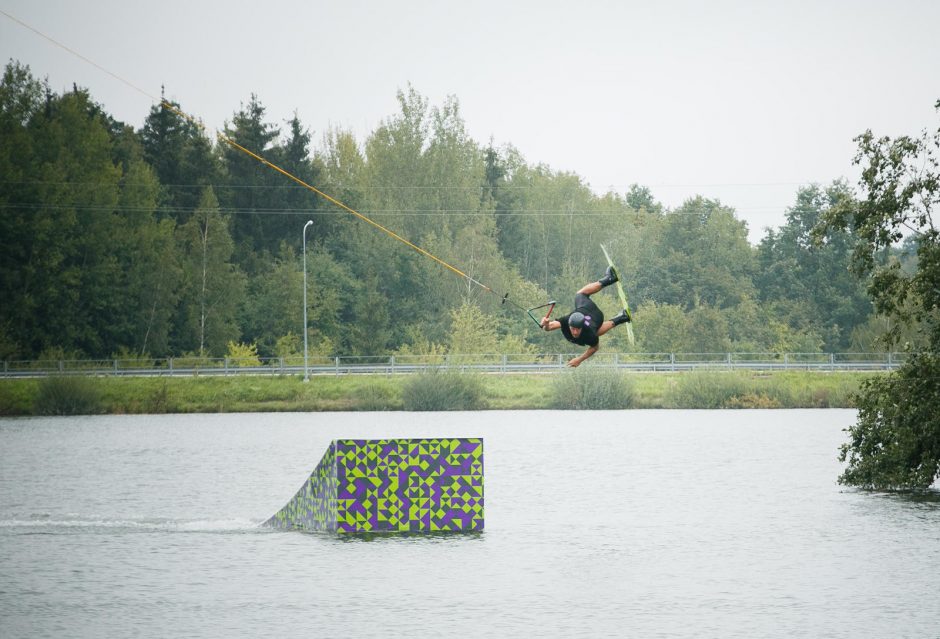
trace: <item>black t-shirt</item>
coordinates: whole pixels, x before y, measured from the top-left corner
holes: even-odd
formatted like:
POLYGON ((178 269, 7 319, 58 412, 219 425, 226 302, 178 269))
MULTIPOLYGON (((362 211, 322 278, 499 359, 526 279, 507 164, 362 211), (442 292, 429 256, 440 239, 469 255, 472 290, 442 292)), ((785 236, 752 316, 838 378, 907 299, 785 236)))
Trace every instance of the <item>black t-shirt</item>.
POLYGON ((570 314, 559 318, 563 335, 569 342, 583 346, 596 347, 599 342, 597 332, 604 320, 604 315, 588 296, 579 293, 575 299, 575 311, 580 312, 585 316, 585 323, 578 337, 574 338, 571 333, 568 322, 570 314))

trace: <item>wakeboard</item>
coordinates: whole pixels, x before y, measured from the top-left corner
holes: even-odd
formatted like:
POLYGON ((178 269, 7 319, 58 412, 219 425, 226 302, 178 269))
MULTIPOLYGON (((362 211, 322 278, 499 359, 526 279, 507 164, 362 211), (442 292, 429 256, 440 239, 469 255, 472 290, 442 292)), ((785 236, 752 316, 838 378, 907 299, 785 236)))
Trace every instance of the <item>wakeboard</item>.
POLYGON ((615 270, 618 276, 618 280, 614 284, 623 309, 626 313, 628 320, 625 324, 628 340, 631 345, 635 344, 635 340, 632 325, 632 314, 630 310, 627 297, 623 288, 621 280, 622 276, 622 272, 616 267, 611 259, 607 250, 603 245, 600 245, 609 265, 615 270))

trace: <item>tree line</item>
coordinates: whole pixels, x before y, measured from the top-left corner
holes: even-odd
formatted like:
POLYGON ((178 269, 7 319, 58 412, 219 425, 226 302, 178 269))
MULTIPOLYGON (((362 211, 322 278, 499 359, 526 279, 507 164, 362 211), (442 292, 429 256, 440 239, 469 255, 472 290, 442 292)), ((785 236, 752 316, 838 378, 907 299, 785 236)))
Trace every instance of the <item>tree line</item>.
MULTIPOLYGON (((636 345, 614 330, 603 347, 644 352, 775 352, 901 349, 910 353, 897 373, 871 378, 858 396, 859 418, 840 454, 847 467, 839 481, 869 488, 927 488, 940 473, 940 233, 932 217, 940 196, 940 130, 892 139, 867 132, 857 137, 861 195, 842 181, 798 188, 783 225, 768 231, 756 248, 747 242, 747 226, 727 204, 697 196, 669 210, 644 186, 597 195, 575 174, 528 162, 511 146, 481 145, 468 136, 454 96, 434 107, 411 87, 398 93, 399 108, 362 141, 343 129, 326 130, 319 147, 296 115, 281 126, 269 121, 260 99, 252 94, 225 126, 224 135, 312 184, 526 307, 555 297, 564 308, 580 285, 596 279, 606 267, 597 245, 604 241, 618 261, 635 308, 636 345)), ((565 346, 542 332, 513 305, 453 274, 227 145, 213 142, 200 127, 161 105, 152 107, 140 130, 116 120, 81 87, 58 95, 26 67, 11 60, 0 86, 0 359, 299 354, 303 342, 302 227, 312 219, 307 253, 309 334, 313 353, 347 355, 556 352, 565 346)), ((605 312, 615 312, 613 299, 596 297, 605 312)))
MULTIPOLYGON (((238 151, 211 139, 200 127, 161 105, 153 106, 139 130, 116 120, 82 87, 58 95, 21 63, 9 62, 0 83, 0 287, 0 358, 223 355, 246 345, 262 356, 289 356, 301 352, 303 340, 302 229, 307 220, 308 317, 311 352, 327 355, 457 352, 490 353, 556 352, 565 348, 556 335, 546 335, 516 306, 501 303, 504 292, 525 308, 556 298, 564 310, 579 287, 601 275, 606 264, 597 244, 604 242, 620 265, 634 311, 637 342, 632 347, 617 330, 605 338, 604 349, 647 352, 767 352, 872 351, 887 319, 874 313, 864 283, 850 271, 856 229, 832 226, 817 238, 812 231, 828 213, 856 200, 845 182, 800 187, 781 227, 769 230, 756 248, 747 242, 747 226, 726 203, 695 196, 673 210, 662 206, 648 188, 636 184, 624 193, 595 194, 578 175, 527 162, 513 146, 482 145, 469 137, 455 97, 436 107, 411 87, 398 93, 399 108, 362 141, 342 128, 325 131, 319 145, 296 115, 281 125, 271 121, 260 99, 252 94, 225 125, 223 134, 485 283, 496 295, 476 287, 238 151)), ((914 246, 884 247, 874 259, 910 262, 914 246)), ((613 296, 598 295, 603 311, 616 312, 613 296)))

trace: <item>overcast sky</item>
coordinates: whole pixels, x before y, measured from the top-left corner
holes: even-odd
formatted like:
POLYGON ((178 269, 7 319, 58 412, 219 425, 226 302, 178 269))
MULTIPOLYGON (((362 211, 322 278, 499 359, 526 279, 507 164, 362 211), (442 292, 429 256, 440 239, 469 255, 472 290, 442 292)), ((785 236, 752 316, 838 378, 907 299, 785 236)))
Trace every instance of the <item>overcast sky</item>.
MULTIPOLYGON (((269 121, 283 123, 296 111, 318 144, 328 126, 352 129, 360 140, 397 110, 396 92, 410 83, 435 106, 455 94, 470 135, 480 143, 513 144, 529 162, 577 173, 597 192, 626 191, 632 182, 649 186, 658 200, 671 207, 696 194, 722 199, 748 222, 752 243, 764 236, 764 227, 779 227, 799 185, 844 177, 855 183, 853 137, 869 128, 879 135, 913 134, 938 124, 933 105, 940 96, 940 5, 936 0, 764 2, 759 1, 607 2, 501 1, 258 1, 0 0, 1 8, 155 96, 165 84, 167 96, 212 128, 219 128, 255 92, 266 107, 269 121)), ((151 106, 150 99, 0 15, 0 56, 25 63, 59 92, 78 82, 117 118, 140 127, 151 106)))

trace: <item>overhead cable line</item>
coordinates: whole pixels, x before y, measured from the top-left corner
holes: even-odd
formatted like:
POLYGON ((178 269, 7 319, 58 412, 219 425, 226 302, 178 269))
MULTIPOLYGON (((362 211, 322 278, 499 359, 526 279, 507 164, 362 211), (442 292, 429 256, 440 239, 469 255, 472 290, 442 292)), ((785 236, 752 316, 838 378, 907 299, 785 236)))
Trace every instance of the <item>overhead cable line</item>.
MULTIPOLYGON (((371 219, 337 199, 325 193, 277 165, 241 145, 231 138, 217 131, 216 134, 219 140, 275 171, 338 207, 402 243, 424 256, 430 259, 471 283, 494 295, 498 295, 495 290, 479 281, 468 274, 388 228, 371 219)), ((111 76, 172 112, 201 129, 205 130, 203 123, 163 98, 158 98, 49 36, 0 9, 0 13, 59 47, 111 76)), ((501 297, 503 303, 508 302, 519 309, 528 310, 510 299, 507 293, 501 297)))
MULTIPOLYGON (((475 186, 439 185, 404 185, 400 184, 379 186, 371 185, 354 185, 336 184, 335 188, 344 190, 365 191, 403 190, 436 191, 485 191, 494 189, 499 190, 571 190, 572 186, 564 184, 502 184, 494 186, 483 184, 475 186)), ((295 184, 268 185, 246 184, 185 184, 161 183, 161 186, 168 188, 196 188, 211 187, 217 189, 225 188, 232 189, 284 189, 301 190, 305 188, 295 184)), ((744 187, 789 186, 810 185, 818 182, 807 181, 788 183, 739 183, 717 184, 675 184, 641 185, 649 187, 686 187, 690 188, 727 186, 744 187)), ((60 185, 64 184, 87 185, 96 183, 79 181, 11 180, 0 180, 0 184, 12 184, 27 185, 31 184, 48 185, 60 185)))
MULTIPOLYGON (((631 210, 548 209, 527 209, 519 211, 493 211, 473 209, 372 209, 371 214, 393 215, 415 217, 437 217, 444 216, 467 217, 493 216, 498 217, 566 217, 572 215, 584 217, 635 216, 639 211, 631 210)), ((31 203, 7 203, 0 204, 0 209, 52 210, 112 211, 139 212, 157 211, 167 213, 184 213, 192 211, 200 207, 163 206, 85 205, 31 203)), ((316 208, 257 208, 231 207, 221 205, 217 208, 225 213, 238 214, 281 215, 304 214, 337 214, 336 210, 327 210, 316 208)), ((769 211, 777 211, 787 207, 756 207, 744 209, 734 209, 734 213, 769 211)), ((671 211, 662 215, 701 215, 700 211, 671 211)))

